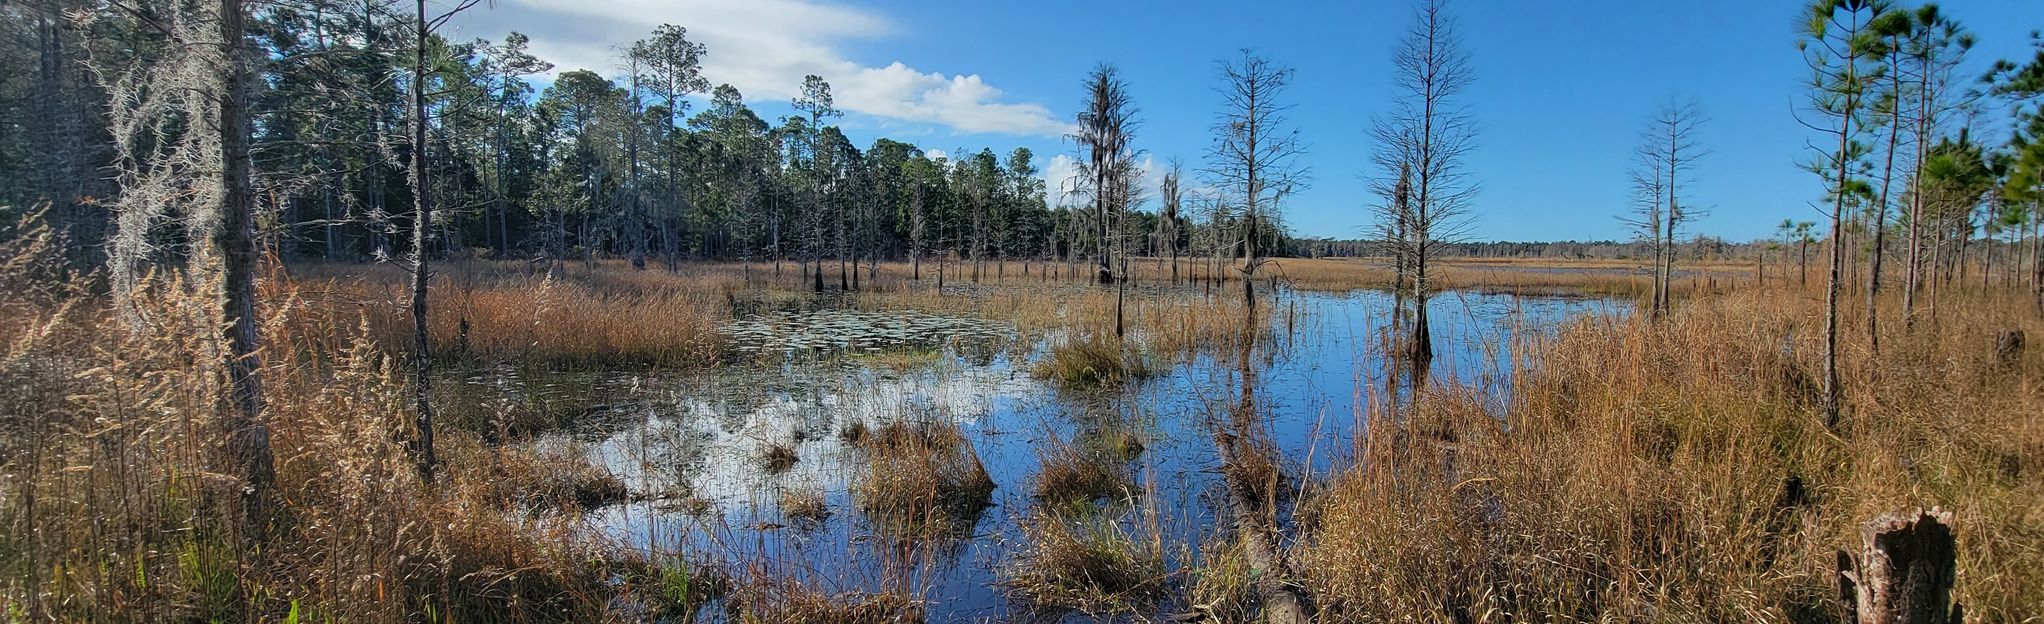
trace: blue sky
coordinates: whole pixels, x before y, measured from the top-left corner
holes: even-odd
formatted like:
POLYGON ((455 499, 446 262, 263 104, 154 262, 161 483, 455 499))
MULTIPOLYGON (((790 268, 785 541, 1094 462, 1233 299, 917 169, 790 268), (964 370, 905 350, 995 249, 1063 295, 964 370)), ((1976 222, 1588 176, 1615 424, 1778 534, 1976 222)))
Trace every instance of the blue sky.
MULTIPOLYGON (((881 135, 944 151, 1031 147, 1045 163, 1074 149, 1060 134, 1080 103, 1082 78, 1100 61, 1119 64, 1141 111, 1137 144, 1159 164, 1175 156, 1194 168, 1206 149, 1218 103, 1215 61, 1246 47, 1295 69, 1291 119, 1307 143, 1314 185, 1286 206, 1287 221, 1302 236, 1358 236, 1368 222, 1369 120, 1389 107, 1390 53, 1413 18, 1409 0, 1334 2, 958 2, 795 0, 500 0, 493 8, 461 18, 461 36, 495 38, 514 28, 533 37, 535 52, 565 68, 612 69, 610 48, 645 36, 660 22, 680 23, 710 48, 704 71, 712 81, 736 84, 764 116, 781 115, 805 73, 820 73, 836 87, 847 133, 863 146, 881 135)), ((1793 42, 1799 2, 1776 0, 1704 2, 1462 0, 1452 5, 1477 77, 1466 103, 1480 126, 1479 146, 1467 163, 1480 187, 1470 237, 1479 240, 1582 240, 1626 237, 1614 215, 1626 209, 1628 166, 1641 124, 1670 97, 1696 98, 1709 118, 1700 137, 1714 152, 1698 164, 1691 204, 1711 208, 1692 230, 1741 240, 1768 235, 1781 219, 1819 220, 1810 202, 1822 193, 1816 177, 1797 168, 1809 134, 1791 115, 1802 102, 1804 67, 1793 42)), ((1966 73, 1977 74, 1996 58, 2027 58, 2030 30, 2044 27, 2044 3, 2028 0, 1954 0, 1942 5, 1980 38, 1966 73)), ((1998 138, 2007 124, 1991 111, 1975 124, 1998 138)))

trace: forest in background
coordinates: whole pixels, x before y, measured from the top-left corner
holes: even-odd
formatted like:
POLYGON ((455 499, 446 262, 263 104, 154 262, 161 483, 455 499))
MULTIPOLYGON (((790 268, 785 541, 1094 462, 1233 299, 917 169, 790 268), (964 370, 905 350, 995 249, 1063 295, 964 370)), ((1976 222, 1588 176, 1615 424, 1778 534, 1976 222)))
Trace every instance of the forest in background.
MULTIPOLYGON (((1370 121, 1373 234, 1360 241, 1301 241, 1283 233, 1285 204, 1311 180, 1300 133, 1285 119, 1292 69, 1246 49, 1215 64, 1221 103, 1206 161, 1139 188, 1136 106, 1118 69, 1103 63, 1081 82, 1075 206, 1049 206, 1031 152, 987 150, 946 158, 884 138, 862 152, 844 136, 826 78, 809 76, 790 116, 769 122, 698 73, 705 50, 670 25, 623 49, 614 72, 563 71, 542 91, 520 37, 457 44, 434 34, 454 13, 481 5, 153 0, 128 4, 51 0, 0 5, 0 203, 26 216, 0 220, 0 479, 0 586, 9 619, 260 621, 304 619, 582 621, 689 617, 716 601, 737 621, 912 621, 941 602, 908 586, 837 588, 781 577, 742 553, 619 545, 582 514, 622 502, 690 506, 695 493, 629 484, 601 462, 535 443, 577 416, 464 393, 470 374, 591 368, 631 375, 786 365, 738 344, 732 323, 769 313, 930 314, 997 321, 1041 341, 1014 353, 1055 396, 1104 399, 1202 359, 1232 358, 1237 370, 1208 385, 1224 397, 1183 414, 1210 434, 1226 513, 1213 543, 1164 545, 1140 470, 1146 432, 1124 421, 1086 432, 1098 449, 1041 445, 1021 551, 999 560, 1003 597, 1029 609, 1189 608, 1194 619, 1397 620, 1898 621, 1882 591, 1911 583, 1929 619, 2034 620, 2044 551, 2036 548, 2042 360, 2025 339, 2044 331, 2044 267, 2037 206, 2044 189, 2044 59, 1969 64, 1970 35, 1931 5, 1811 0, 1794 35, 1812 81, 1796 114, 1813 135, 1801 162, 1826 188, 1809 199, 1829 223, 1784 221, 1772 239, 1733 246, 1694 236, 1690 186, 1707 151, 1697 106, 1672 101, 1642 124, 1626 243, 1466 243, 1482 173, 1466 162, 1479 133, 1464 98, 1473 75, 1445 1, 1421 0, 1396 49, 1390 112, 1370 121), (1353 453, 1328 473, 1278 450, 1255 374, 1303 334, 1382 356, 1380 381, 1356 376, 1353 453), (1433 337, 1428 304, 1475 293, 1611 294, 1613 309, 1512 338, 1433 337), (1298 294, 1367 300, 1387 321, 1370 336, 1330 338, 1325 325, 1295 323, 1298 294), (1885 580, 1893 531, 1915 529, 1941 556, 1885 580), (1474 383, 1432 373, 1435 354, 1488 354, 1474 383), (1628 261, 1506 265, 1448 258, 1534 255, 1628 261), (1182 253, 1207 267, 1205 284, 1180 282, 1180 264, 1129 258, 1182 253), (2008 112, 2017 121, 2010 137, 1977 137, 1980 117, 2008 112), (1371 261, 1304 260, 1259 271, 1273 256, 1355 254, 1371 261), (1007 271, 1008 260, 1063 261, 1059 275, 1007 271), (1062 469, 1083 497, 1043 496, 1062 469)), ((800 440, 854 440, 853 517, 933 519, 992 487, 961 423, 850 420, 829 409, 827 428, 771 431, 747 460, 786 467, 803 461, 800 440)), ((913 521, 865 547, 941 553, 955 536, 913 521)), ((942 347, 842 356, 841 361, 955 361, 942 347)), ((774 509, 832 513, 779 490, 774 509)))
MULTIPOLYGON (((729 85, 711 85, 699 71, 707 50, 678 25, 663 25, 619 50, 617 72, 557 67, 528 53, 526 37, 514 32, 499 41, 450 41, 429 30, 425 42, 425 168, 435 212, 428 245, 431 256, 536 259, 617 257, 673 263, 689 259, 859 263, 950 255, 954 261, 1067 258, 1097 253, 1096 222, 1106 219, 1139 255, 1226 253, 1236 217, 1212 200, 1203 211, 1114 211, 1046 204, 1041 156, 1026 148, 933 154, 913 144, 882 138, 861 149, 833 123, 841 117, 825 77, 808 76, 791 116, 765 120, 729 85)), ((247 27, 254 75, 248 106, 258 238, 282 259, 377 260, 405 255, 415 213, 410 182, 414 30, 399 3, 313 1, 274 5, 251 13, 247 27)), ((0 206, 26 207, 48 202, 81 267, 97 264, 109 238, 123 176, 145 168, 174 128, 148 121, 147 88, 130 74, 165 60, 172 43, 152 7, 51 0, 0 6, 8 18, 0 53, 0 206), (109 103, 132 114, 108 116, 109 103)), ((169 261, 189 245, 167 226, 147 248, 169 261)), ((1290 252, 1289 240, 1278 225, 1264 232, 1264 249, 1290 252)), ((166 223, 188 216, 166 211, 151 218, 166 223)), ((1087 180, 1065 181, 1078 197, 1087 180)))

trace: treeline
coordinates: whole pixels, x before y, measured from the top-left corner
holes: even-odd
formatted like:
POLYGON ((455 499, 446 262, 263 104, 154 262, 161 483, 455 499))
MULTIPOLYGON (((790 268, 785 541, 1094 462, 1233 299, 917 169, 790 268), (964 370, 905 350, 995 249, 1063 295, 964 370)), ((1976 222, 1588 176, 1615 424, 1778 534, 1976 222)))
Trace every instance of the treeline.
MULTIPOLYGON (((311 0, 251 8, 246 29, 253 76, 247 100, 258 235, 264 248, 284 259, 376 260, 406 256, 416 211, 408 169, 413 153, 414 46, 424 32, 424 168, 431 207, 428 256, 542 259, 621 257, 638 264, 705 259, 856 263, 946 255, 958 261, 1097 256, 1105 243, 1142 256, 1203 248, 1210 254, 1239 239, 1216 233, 1238 227, 1229 211, 1211 210, 1206 224, 1185 215, 1048 206, 1038 155, 1025 148, 944 155, 886 137, 858 147, 833 122, 841 117, 825 78, 809 75, 789 117, 763 119, 732 85, 711 85, 699 71, 709 51, 679 26, 665 24, 620 50, 613 76, 585 69, 560 70, 543 90, 534 77, 556 68, 527 51, 527 38, 515 32, 500 41, 451 41, 414 25, 406 7, 376 0, 346 3, 311 0), (1100 219, 1111 219, 1114 237, 1097 236, 1100 219)), ((82 266, 105 260, 118 199, 132 178, 164 161, 149 135, 174 138, 184 118, 120 113, 149 87, 131 79, 137 68, 171 60, 173 13, 76 0, 43 0, 0 6, 0 184, 0 207, 47 204, 82 266)), ((157 262, 174 261, 192 247, 168 226, 157 240, 133 241, 157 262)), ((1259 224, 1276 253, 1293 250, 1278 225, 1259 224)), ((166 223, 188 216, 172 210, 147 215, 166 223)))
MULTIPOLYGON (((1438 244, 1439 257, 1452 258, 1612 259, 1616 260, 1649 259, 1655 255, 1655 243, 1647 240, 1621 241, 1569 241, 1538 242, 1456 242, 1438 244)), ((1685 259, 1726 259, 1747 258, 1770 249, 1777 242, 1769 240, 1741 243, 1714 237, 1702 236, 1674 243, 1678 256, 1685 259)), ((1389 255, 1384 241, 1360 239, 1305 238, 1292 241, 1298 255, 1314 257, 1368 257, 1389 255)))

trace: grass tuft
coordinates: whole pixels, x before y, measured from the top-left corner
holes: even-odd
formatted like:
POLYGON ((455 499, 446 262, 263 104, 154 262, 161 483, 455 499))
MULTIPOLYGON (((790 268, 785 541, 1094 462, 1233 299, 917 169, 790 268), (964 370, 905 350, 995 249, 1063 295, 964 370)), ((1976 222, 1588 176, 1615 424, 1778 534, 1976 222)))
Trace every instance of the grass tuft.
POLYGON ((1158 533, 1128 526, 1114 514, 1042 511, 1025 520, 1021 528, 1028 545, 1010 569, 1004 583, 1013 596, 1038 608, 1069 609, 1095 616, 1136 611, 1167 594, 1169 577, 1158 533))
POLYGON ((1045 504, 1061 508, 1080 506, 1102 499, 1119 500, 1131 497, 1136 486, 1124 470, 1127 460, 1089 449, 1083 449, 1052 435, 1038 446, 1041 462, 1036 481, 1036 497, 1045 504))
POLYGON ((1038 364, 1035 370, 1036 376, 1056 381, 1068 387, 1091 388, 1110 386, 1148 377, 1151 371, 1140 355, 1127 349, 1121 341, 1108 338, 1092 338, 1065 341, 1052 348, 1048 358, 1038 364))
POLYGON ((896 421, 883 425, 860 439, 866 462, 853 493, 859 508, 883 530, 898 534, 928 536, 955 536, 969 533, 990 503, 995 485, 976 452, 956 425, 948 422, 896 421))
POLYGON ((766 470, 770 473, 781 473, 790 470, 798 463, 800 458, 795 448, 792 444, 784 442, 768 442, 760 452, 760 458, 766 470))
POLYGON ((828 594, 812 587, 791 582, 762 580, 733 593, 731 609, 737 622, 744 624, 899 624, 925 622, 924 603, 906 594, 897 592, 851 592, 828 594))
POLYGON ((818 523, 828 518, 831 514, 823 490, 812 484, 788 486, 780 491, 779 501, 781 512, 787 518, 801 522, 818 523))

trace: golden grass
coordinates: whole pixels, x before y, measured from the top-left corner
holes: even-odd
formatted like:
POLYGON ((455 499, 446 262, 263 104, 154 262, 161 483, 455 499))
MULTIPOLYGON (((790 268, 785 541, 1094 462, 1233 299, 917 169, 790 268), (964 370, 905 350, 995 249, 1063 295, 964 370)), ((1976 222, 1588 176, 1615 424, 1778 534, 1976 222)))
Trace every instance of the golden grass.
POLYGON ((426 618, 474 621, 586 621, 610 618, 642 590, 628 572, 645 566, 644 558, 613 546, 570 518, 589 498, 614 498, 620 491, 612 477, 552 466, 552 460, 487 446, 471 431, 443 430, 439 447, 447 469, 437 485, 422 484, 402 441, 409 436, 406 385, 394 362, 358 333, 305 314, 305 300, 280 280, 265 289, 264 343, 282 346, 264 351, 265 402, 276 466, 275 516, 260 519, 274 535, 266 539, 238 531, 240 481, 221 465, 219 354, 212 309, 174 276, 159 276, 131 302, 140 330, 93 300, 39 309, 32 322, 9 324, 0 380, 34 390, 0 397, 6 415, 0 450, 0 589, 11 612, 27 619, 66 621, 275 621, 295 611, 301 620, 401 621, 426 618), (531 515, 516 510, 540 500, 564 513, 531 515))
POLYGON ((805 483, 784 487, 779 493, 779 506, 783 516, 793 520, 808 522, 819 522, 828 518, 831 514, 823 490, 814 484, 805 483))
POLYGON ((1838 618, 1833 551, 1857 543, 1859 523, 1892 510, 1939 505, 1955 511, 1960 557, 1956 599, 1979 621, 2026 621, 2044 614, 2044 554, 2036 528, 2044 522, 2044 382, 2044 359, 2033 349, 2016 366, 1994 366, 1990 346, 1993 331, 2013 326, 2036 336, 2044 327, 2019 296, 1975 296, 1946 305, 1949 315, 1908 332, 1890 317, 1879 354, 1869 351, 1859 310, 1842 315, 1844 426, 1828 432, 1815 410, 1822 349, 1822 304, 1802 292, 1753 291, 1692 300, 1665 320, 1579 321, 1557 336, 1524 345, 1507 414, 1499 421, 1468 391, 1431 388, 1399 414, 1376 413, 1366 459, 1313 499, 1317 521, 1297 559, 1326 621, 1496 621, 1503 620, 1818 621, 1838 618))
POLYGON ((907 536, 948 537, 969 533, 990 503, 995 485, 972 446, 955 424, 945 421, 895 421, 876 428, 857 439, 866 461, 853 488, 853 499, 876 527, 893 534, 907 536))
MULTIPOLYGON (((551 276, 529 273, 522 263, 473 263, 446 265, 433 283, 429 308, 429 334, 436 354, 444 358, 473 358, 489 361, 535 362, 564 366, 598 367, 623 365, 683 367, 714 363, 720 354, 724 340, 718 330, 730 317, 730 298, 743 285, 722 272, 684 276, 603 265, 588 269, 572 264, 551 276)), ((298 280, 324 295, 313 309, 348 319, 364 318, 377 342, 392 353, 409 352, 413 339, 406 276, 382 266, 326 265, 303 271, 298 280)))
POLYGON ((1041 504, 1062 509, 1072 509, 1103 499, 1117 501, 1132 499, 1137 487, 1126 471, 1127 457, 1081 448, 1051 434, 1037 445, 1040 465, 1035 482, 1035 495, 1041 504))
MULTIPOLYGON (((1844 310, 1846 425, 1829 432, 1814 412, 1822 307, 1815 291, 1677 282, 1689 299, 1665 320, 1580 321, 1552 339, 1528 334, 1502 419, 1467 391, 1430 388, 1397 414, 1377 414, 1365 460, 1300 501, 1303 536, 1292 561, 1328 621, 1835 621, 1832 550, 1855 543, 1860 521, 1900 508, 1939 505, 1955 512, 1960 555, 1957 598, 1977 620, 2021 622, 2044 616, 2044 350, 2034 346, 2044 327, 2023 296, 1953 292, 1913 330, 1901 327, 1889 294, 1881 353, 1868 349, 1860 305, 1844 310), (2004 327, 2025 330, 2034 345, 2007 363, 1993 355, 1993 335, 2004 327)), ((923 606, 907 593, 832 594, 782 581, 727 584, 710 571, 621 548, 574 518, 584 507, 626 495, 620 483, 580 457, 497 445, 482 432, 543 429, 552 418, 474 412, 440 431, 441 482, 422 484, 402 443, 410 435, 403 359, 411 338, 398 274, 387 267, 319 267, 265 281, 263 371, 281 501, 271 539, 236 532, 238 480, 221 466, 217 312, 199 288, 163 274, 134 303, 135 318, 118 318, 75 277, 53 271, 27 236, 0 253, 0 497, 0 595, 7 617, 36 621, 273 621, 297 611, 300 621, 629 621, 653 613, 687 613, 713 594, 730 591, 733 618, 753 622, 920 621, 923 606)), ((773 305, 805 289, 794 269, 774 278, 765 265, 689 264, 681 274, 568 264, 551 280, 510 263, 453 265, 435 281, 433 340, 443 357, 574 366, 706 366, 719 359, 718 325, 748 305, 773 305)), ((1173 588, 1154 517, 1044 509, 1023 524, 1030 544, 1004 571, 1004 583, 1026 602, 1099 612, 1126 610, 1173 588)), ((880 526, 908 534, 959 535, 980 518, 994 486, 968 440, 952 424, 891 424, 843 431, 864 453, 852 500, 880 526)), ((1015 269, 945 293, 905 281, 906 266, 888 263, 850 301, 853 306, 971 314, 1014 322, 1028 336, 1111 328, 1114 291, 1015 269)), ((1130 339, 1151 355, 1235 344, 1244 318, 1233 287, 1130 288, 1130 339)), ((1644 278, 1610 270, 1553 273, 1470 262, 1443 265, 1443 283, 1644 294, 1644 278)), ((1245 567, 1218 545, 1190 577, 1189 598, 1219 613, 1245 614, 1245 567)), ((1388 277, 1358 260, 1284 260, 1271 273, 1306 288, 1380 287, 1388 277)), ((1281 456, 1243 469, 1277 496, 1281 456)), ((805 491, 781 503, 801 509, 805 491)), ((970 284, 954 264, 951 284, 970 284)))
POLYGON ((1192 610, 1214 621, 1225 622, 1250 622, 1255 612, 1258 572, 1250 563, 1247 553, 1239 539, 1215 539, 1201 545, 1198 562, 1189 569, 1186 596, 1192 610))
POLYGON ((1023 521, 1022 530, 1027 543, 1011 565, 1003 581, 1012 596, 1036 608, 1069 609, 1095 616, 1135 611, 1166 594, 1170 577, 1163 554, 1161 537, 1153 523, 1134 522, 1135 526, 1114 514, 1098 510, 1072 512, 1040 510, 1023 521))
POLYGON ((625 501, 632 495, 623 480, 580 454, 578 446, 534 448, 485 446, 474 449, 463 469, 475 469, 483 473, 473 475, 483 495, 499 501, 507 508, 519 508, 535 512, 548 511, 579 511, 625 501))
POLYGON ((1121 341, 1106 337, 1091 337, 1063 341, 1051 348, 1048 358, 1038 363, 1033 371, 1036 376, 1053 380, 1067 387, 1092 388, 1115 385, 1148 377, 1152 372, 1139 353, 1130 352, 1121 341))
POLYGON ((745 624, 896 624, 925 622, 923 603, 901 592, 859 592, 827 593, 814 587, 789 581, 760 578, 731 592, 729 609, 738 622, 745 624))

